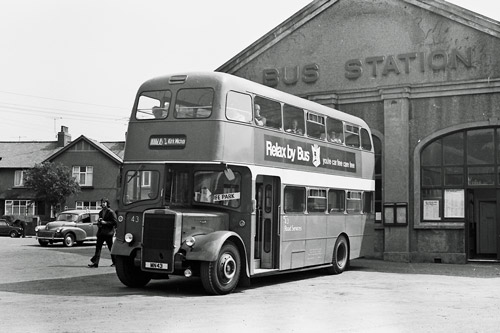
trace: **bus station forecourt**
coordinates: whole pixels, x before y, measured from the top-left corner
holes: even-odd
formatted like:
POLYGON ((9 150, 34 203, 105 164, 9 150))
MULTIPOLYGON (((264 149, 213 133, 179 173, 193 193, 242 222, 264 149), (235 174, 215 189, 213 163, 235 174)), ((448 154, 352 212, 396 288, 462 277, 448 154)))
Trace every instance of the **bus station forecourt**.
POLYGON ((67 248, 59 244, 41 248, 34 237, 20 238, 1 237, 0 244, 2 273, 0 287, 0 332, 95 332, 102 331, 125 332, 309 332, 317 330, 338 332, 498 332, 500 300, 500 265, 491 263, 448 264, 391 262, 361 258, 352 261, 350 268, 340 275, 326 275, 321 270, 264 277, 253 279, 250 287, 238 288, 231 294, 222 296, 207 296, 198 280, 181 277, 154 281, 144 288, 138 289, 123 287, 110 264, 109 252, 103 250, 102 267, 93 271, 86 266, 89 257, 93 252, 93 244, 67 248))

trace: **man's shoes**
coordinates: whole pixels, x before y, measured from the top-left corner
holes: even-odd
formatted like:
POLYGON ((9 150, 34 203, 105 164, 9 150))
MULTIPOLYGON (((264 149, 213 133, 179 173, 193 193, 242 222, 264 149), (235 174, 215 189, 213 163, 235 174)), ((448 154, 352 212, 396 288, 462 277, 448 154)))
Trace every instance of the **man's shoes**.
POLYGON ((96 268, 99 266, 97 264, 93 263, 92 264, 88 264, 88 267, 91 268, 96 268))

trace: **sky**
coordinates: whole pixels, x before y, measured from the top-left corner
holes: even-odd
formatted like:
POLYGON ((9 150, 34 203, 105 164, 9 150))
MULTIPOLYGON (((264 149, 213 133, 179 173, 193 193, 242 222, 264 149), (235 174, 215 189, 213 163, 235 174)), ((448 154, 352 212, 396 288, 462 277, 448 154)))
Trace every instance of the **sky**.
MULTIPOLYGON (((0 0, 0 141, 54 141, 62 125, 68 127, 73 140, 82 135, 100 141, 123 141, 136 91, 145 80, 162 75, 191 71, 213 71, 308 4, 312 0, 186 0, 0 0)), ((450 0, 450 2, 494 19, 500 21, 500 2, 489 0, 450 0)))

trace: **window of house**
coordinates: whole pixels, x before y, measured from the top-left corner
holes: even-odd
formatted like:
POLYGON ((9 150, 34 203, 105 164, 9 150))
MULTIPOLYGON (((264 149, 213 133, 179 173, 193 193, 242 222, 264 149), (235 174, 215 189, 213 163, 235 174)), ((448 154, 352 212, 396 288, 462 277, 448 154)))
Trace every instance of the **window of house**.
POLYGON ((14 180, 14 186, 16 187, 20 187, 24 186, 24 174, 25 174, 24 170, 17 170, 15 171, 14 180))
POLYGON ((76 180, 80 186, 92 186, 93 184, 93 167, 91 166, 73 166, 72 173, 72 175, 76 180))
POLYGON ((5 200, 5 215, 35 215, 36 209, 36 204, 34 201, 28 200, 5 200))
POLYGON ((75 204, 75 208, 78 209, 86 210, 87 209, 99 209, 101 208, 100 203, 99 201, 76 201, 75 204))

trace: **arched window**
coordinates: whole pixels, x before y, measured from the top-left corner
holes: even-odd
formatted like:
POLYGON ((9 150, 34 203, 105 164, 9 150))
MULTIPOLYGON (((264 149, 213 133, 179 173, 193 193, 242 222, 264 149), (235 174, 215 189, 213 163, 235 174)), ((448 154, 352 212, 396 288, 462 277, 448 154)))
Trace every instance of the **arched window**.
POLYGON ((465 216, 465 188, 478 188, 499 187, 498 177, 500 162, 500 128, 489 128, 469 129, 451 133, 440 137, 430 142, 422 149, 420 170, 421 174, 421 198, 422 216, 424 221, 433 222, 451 221, 455 220, 462 221, 465 216))

